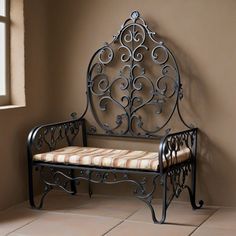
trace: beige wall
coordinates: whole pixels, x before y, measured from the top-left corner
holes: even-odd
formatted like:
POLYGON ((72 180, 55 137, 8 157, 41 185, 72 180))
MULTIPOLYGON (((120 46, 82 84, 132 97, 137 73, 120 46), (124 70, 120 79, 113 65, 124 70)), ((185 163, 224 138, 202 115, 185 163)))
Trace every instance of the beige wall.
MULTIPOLYGON (((175 53, 180 64, 181 71, 185 86, 185 97, 187 101, 183 105, 185 115, 196 123, 201 130, 199 150, 198 187, 198 195, 211 204, 236 205, 235 171, 236 163, 235 127, 236 113, 234 109, 236 83, 234 65, 236 61, 236 50, 234 46, 236 39, 235 25, 236 21, 236 2, 232 0, 172 0, 168 1, 160 0, 36 0, 25 0, 25 55, 26 107, 8 110, 0 110, 0 143, 1 157, 0 174, 0 209, 21 201, 27 197, 27 165, 25 145, 27 134, 31 127, 39 123, 51 120, 58 120, 68 118, 69 113, 73 111, 82 112, 85 106, 85 86, 87 65, 92 53, 106 41, 110 41, 119 29, 121 24, 133 10, 139 10, 153 30, 157 31, 175 53)), ((103 145, 122 147, 134 145, 127 142, 110 140, 103 145)), ((129 191, 125 188, 110 187, 113 193, 122 192, 127 195, 129 191)), ((105 188, 97 186, 95 192, 106 192, 105 188)), ((90 140, 90 144, 102 145, 97 140, 90 140)), ((146 148, 145 144, 139 142, 140 149, 146 148)), ((150 150, 155 146, 149 145, 150 150)))
MULTIPOLYGON (((27 169, 26 142, 27 134, 30 129, 40 121, 43 122, 49 120, 48 111, 48 103, 50 94, 48 85, 47 68, 48 64, 47 59, 47 43, 46 39, 47 31, 46 1, 40 0, 26 0, 25 4, 25 78, 26 99, 27 107, 19 108, 4 110, 0 110, 0 146, 1 154, 0 177, 0 209, 5 208, 16 203, 23 201, 27 196, 27 169)), ((18 46, 20 51, 22 46, 19 39, 18 42, 18 46)), ((14 76, 23 76, 20 74, 14 74, 14 76)), ((18 70, 23 73, 24 70, 18 70)), ((14 49, 16 54, 17 48, 14 49)), ((23 64, 20 60, 19 63, 23 64)), ((20 58, 22 61, 24 58, 20 58)))
MULTIPOLYGON (((235 107, 236 95, 235 91, 236 87, 235 69, 236 55, 236 33, 235 29, 236 21, 236 1, 232 0, 172 0, 168 1, 160 0, 62 0, 50 0, 50 30, 49 37, 50 53, 50 70, 51 84, 55 114, 55 119, 64 118, 72 111, 82 112, 85 105, 85 86, 87 65, 92 53, 106 41, 110 41, 113 35, 117 33, 122 23, 133 10, 139 10, 151 27, 165 39, 167 44, 175 52, 177 59, 180 64, 181 72, 185 86, 185 99, 189 102, 184 102, 183 106, 185 115, 196 123, 201 130, 199 150, 198 171, 198 194, 208 203, 213 204, 236 205, 236 190, 235 186, 236 178, 236 163, 235 126, 236 116, 235 107)), ((104 143, 105 146, 130 146, 130 144, 112 141, 104 143)), ((95 190, 101 192, 105 191, 102 186, 95 190)), ((140 148, 144 149, 144 145, 140 143, 140 148)))

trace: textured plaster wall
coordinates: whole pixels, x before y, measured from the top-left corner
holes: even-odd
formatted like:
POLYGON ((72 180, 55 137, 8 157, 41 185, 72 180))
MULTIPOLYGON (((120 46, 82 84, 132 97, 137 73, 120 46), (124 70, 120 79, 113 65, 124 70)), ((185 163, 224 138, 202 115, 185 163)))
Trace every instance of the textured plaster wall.
MULTIPOLYGON (((0 209, 2 209, 25 200, 27 196, 27 169, 26 142, 27 134, 32 127, 40 122, 47 122, 50 118, 50 113, 48 109, 50 98, 50 89, 48 85, 47 68, 47 42, 46 38, 47 34, 47 28, 46 1, 42 0, 25 0, 24 14, 25 16, 25 32, 20 22, 23 19, 21 15, 22 14, 21 0, 12 0, 12 6, 18 7, 14 11, 15 16, 12 22, 14 30, 19 32, 18 38, 14 38, 15 42, 12 56, 15 66, 12 70, 12 76, 17 80, 25 77, 25 86, 23 80, 20 85, 15 84, 15 92, 22 93, 19 90, 25 89, 26 97, 26 107, 7 109, 0 109, 0 148, 1 152, 0 179, 0 209), (22 40, 22 34, 25 34, 25 53, 21 53, 24 51, 24 43, 22 40)), ((19 97, 18 103, 24 103, 19 97)), ((15 98, 20 95, 16 94, 15 98)))

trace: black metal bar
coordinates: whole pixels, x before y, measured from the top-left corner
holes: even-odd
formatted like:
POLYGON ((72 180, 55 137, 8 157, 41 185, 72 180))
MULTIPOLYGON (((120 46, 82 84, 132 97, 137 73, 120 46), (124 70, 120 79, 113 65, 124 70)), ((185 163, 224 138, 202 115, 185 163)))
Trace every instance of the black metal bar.
POLYGON ((191 182, 192 188, 192 193, 194 198, 194 202, 195 202, 196 190, 196 172, 197 164, 196 160, 197 154, 197 143, 198 135, 198 131, 196 128, 195 134, 195 138, 194 142, 195 141, 193 146, 192 161, 191 159, 192 165, 192 184, 191 182))
POLYGON ((89 174, 88 183, 88 192, 90 199, 92 196, 93 192, 92 187, 91 176, 92 172, 90 170, 89 174))
POLYGON ((73 179, 75 178, 75 174, 74 171, 76 170, 72 169, 71 170, 71 179, 72 177, 71 184, 71 191, 73 192, 72 195, 75 195, 77 192, 76 183, 73 179))
POLYGON ((74 165, 59 163, 42 162, 38 161, 34 161, 33 164, 35 167, 46 166, 44 167, 60 168, 69 169, 86 170, 101 171, 112 172, 116 171, 120 173, 140 174, 151 175, 159 173, 158 171, 154 171, 135 169, 116 168, 110 167, 104 167, 90 166, 74 165))
POLYGON ((133 138, 137 139, 141 139, 156 140, 160 140, 160 139, 164 137, 160 135, 161 136, 157 136, 153 137, 155 136, 145 135, 147 136, 143 135, 136 136, 128 135, 121 135, 100 133, 88 133, 87 131, 87 134, 88 136, 107 137, 107 136, 117 138, 122 138, 135 139, 133 138))
POLYGON ((33 208, 35 208, 34 195, 33 178, 33 166, 32 153, 31 148, 32 142, 32 138, 31 140, 32 134, 36 131, 33 128, 28 137, 27 144, 27 149, 28 165, 28 186, 29 192, 28 190, 30 206, 33 208))
MULTIPOLYGON (((83 146, 86 147, 87 147, 87 138, 86 123, 84 118, 82 121, 82 136, 83 146)), ((91 184, 90 179, 89 177, 88 184, 88 193, 90 198, 91 198, 93 193, 92 188, 92 182, 91 184)))
POLYGON ((190 201, 193 209, 199 209, 204 205, 204 201, 202 200, 199 201, 198 206, 196 203, 196 178, 197 162, 197 158, 196 160, 197 154, 197 145, 198 133, 198 129, 196 129, 195 132, 195 141, 193 147, 193 151, 192 155, 193 155, 191 162, 192 170, 191 175, 192 173, 191 185, 191 189, 190 191, 190 187, 187 186, 187 188, 189 192, 190 201))
POLYGON ((164 173, 162 176, 163 180, 162 195, 162 216, 160 222, 161 224, 165 222, 167 209, 168 208, 167 199, 167 187, 168 189, 167 182, 167 173, 164 173))
POLYGON ((82 121, 82 134, 83 146, 86 147, 87 147, 88 143, 87 145, 87 137, 86 126, 86 122, 84 118, 82 121))

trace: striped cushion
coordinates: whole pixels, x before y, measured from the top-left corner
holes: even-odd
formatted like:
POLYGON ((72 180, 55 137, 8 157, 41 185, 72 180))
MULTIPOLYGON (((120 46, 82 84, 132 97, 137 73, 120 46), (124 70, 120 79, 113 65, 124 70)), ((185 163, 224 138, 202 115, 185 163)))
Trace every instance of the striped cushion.
MULTIPOLYGON (((72 164, 78 165, 101 166, 105 167, 124 168, 134 169, 153 170, 157 170, 159 165, 158 152, 136 151, 126 150, 86 147, 71 146, 67 147, 53 151, 34 155, 33 159, 36 161, 39 161, 55 163, 72 164)), ((177 157, 171 162, 174 164, 188 160, 190 151, 186 148, 178 152, 177 157)))

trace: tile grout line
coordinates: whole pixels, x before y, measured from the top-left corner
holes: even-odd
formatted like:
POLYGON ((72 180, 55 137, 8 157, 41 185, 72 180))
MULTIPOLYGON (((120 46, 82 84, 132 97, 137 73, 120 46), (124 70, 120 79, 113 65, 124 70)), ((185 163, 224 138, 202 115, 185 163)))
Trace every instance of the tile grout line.
POLYGON ((35 219, 34 219, 21 226, 6 234, 5 236, 7 236, 13 233, 22 228, 23 228, 28 225, 37 220, 39 219, 37 218, 35 219))
POLYGON ((117 224, 108 230, 103 234, 100 236, 105 236, 115 228, 120 225, 130 217, 136 213, 136 212, 140 210, 141 209, 138 209, 132 213, 126 217, 126 218, 122 220, 117 224))
POLYGON ((188 235, 190 236, 194 234, 192 233, 195 233, 197 229, 198 229, 210 218, 218 211, 219 211, 219 208, 216 210, 211 214, 201 223, 188 235))
POLYGON ((34 219, 19 227, 6 234, 5 236, 7 236, 13 233, 22 228, 23 228, 28 225, 35 221, 36 221, 43 215, 47 213, 43 213, 37 217, 34 218, 36 219, 34 219))

